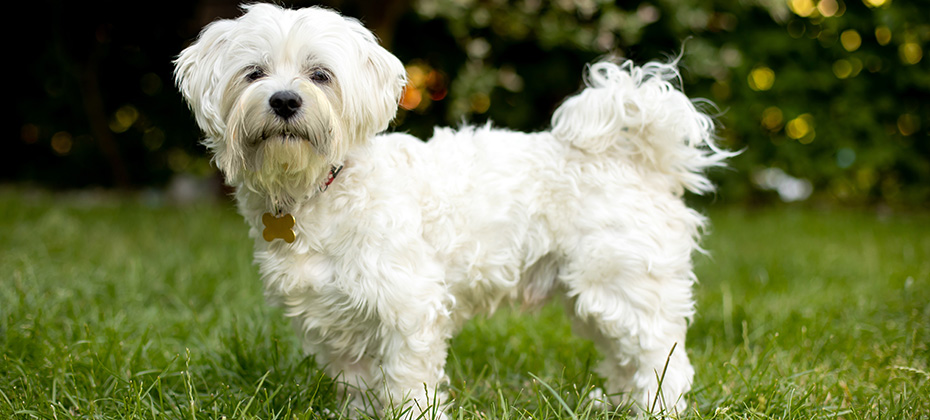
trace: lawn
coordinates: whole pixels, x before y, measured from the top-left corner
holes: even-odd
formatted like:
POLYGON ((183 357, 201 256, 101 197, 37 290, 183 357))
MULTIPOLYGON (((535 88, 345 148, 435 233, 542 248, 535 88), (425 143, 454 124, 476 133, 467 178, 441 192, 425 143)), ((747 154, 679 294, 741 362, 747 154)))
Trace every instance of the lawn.
MULTIPOLYGON (((245 227, 230 203, 172 207, 149 200, 82 194, 55 195, 0 189, 0 418, 281 419, 332 418, 342 411, 342 402, 334 397, 333 379, 324 377, 311 359, 301 356, 295 337, 278 310, 264 305, 245 227)), ((705 245, 711 256, 697 256, 699 312, 690 330, 688 349, 697 374, 686 418, 756 418, 929 419, 930 410, 930 214, 877 214, 873 212, 786 208, 750 210, 732 207, 707 210, 714 224, 705 245)), ((557 302, 531 315, 508 310, 471 322, 454 341, 449 362, 454 418, 623 418, 595 408, 584 396, 603 381, 590 372, 598 356, 590 343, 574 338, 557 302)))

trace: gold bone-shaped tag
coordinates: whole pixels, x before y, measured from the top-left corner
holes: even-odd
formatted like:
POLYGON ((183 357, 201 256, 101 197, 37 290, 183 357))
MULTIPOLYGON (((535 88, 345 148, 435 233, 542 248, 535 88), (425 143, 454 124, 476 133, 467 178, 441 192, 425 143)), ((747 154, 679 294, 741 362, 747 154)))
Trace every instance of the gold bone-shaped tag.
POLYGON ((262 217, 262 222, 265 227, 263 231, 263 237, 267 242, 271 242, 275 239, 279 238, 288 243, 294 242, 296 238, 296 233, 294 229, 295 223, 295 219, 293 215, 289 214, 285 214, 279 217, 274 216, 270 213, 265 213, 262 217))

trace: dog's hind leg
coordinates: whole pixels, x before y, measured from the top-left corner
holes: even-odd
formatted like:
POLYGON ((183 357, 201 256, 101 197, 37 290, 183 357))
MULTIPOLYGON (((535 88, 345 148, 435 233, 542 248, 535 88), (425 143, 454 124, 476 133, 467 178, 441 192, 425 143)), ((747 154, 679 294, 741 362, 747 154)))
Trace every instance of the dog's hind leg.
POLYGON ((685 410, 686 405, 683 395, 690 389, 693 373, 684 345, 688 318, 692 311, 690 262, 679 262, 687 268, 676 276, 673 270, 652 268, 647 245, 629 243, 629 238, 602 232, 582 239, 560 273, 560 278, 566 287, 575 329, 581 335, 593 339, 605 358, 597 370, 606 380, 606 390, 615 405, 631 404, 634 410, 668 414, 685 410))

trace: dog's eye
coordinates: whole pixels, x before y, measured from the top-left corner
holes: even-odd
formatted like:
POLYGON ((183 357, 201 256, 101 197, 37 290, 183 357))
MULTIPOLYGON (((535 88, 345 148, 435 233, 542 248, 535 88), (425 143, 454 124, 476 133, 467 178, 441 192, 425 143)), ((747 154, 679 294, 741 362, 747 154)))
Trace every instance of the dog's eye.
POLYGON ((321 69, 317 69, 310 72, 310 79, 316 83, 320 83, 321 84, 329 82, 331 78, 328 72, 321 69))
POLYGON ((250 82, 252 82, 262 78, 266 76, 263 70, 261 69, 254 68, 247 74, 246 79, 250 82))

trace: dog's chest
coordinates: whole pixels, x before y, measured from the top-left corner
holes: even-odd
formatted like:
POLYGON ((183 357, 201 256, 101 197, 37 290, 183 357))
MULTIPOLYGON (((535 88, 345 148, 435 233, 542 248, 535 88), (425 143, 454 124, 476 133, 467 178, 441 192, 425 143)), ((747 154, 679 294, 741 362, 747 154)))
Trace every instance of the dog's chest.
POLYGON ((265 288, 265 295, 270 303, 283 309, 285 315, 293 320, 295 328, 301 332, 305 349, 314 353, 324 350, 328 353, 338 353, 355 358, 376 352, 380 342, 383 322, 376 308, 377 287, 335 276, 335 270, 332 262, 323 256, 314 254, 302 255, 290 253, 257 252, 256 259, 259 265, 265 288))

